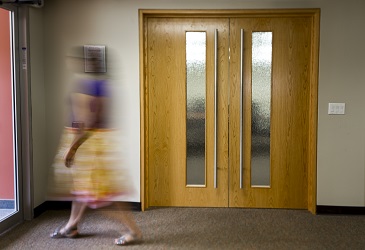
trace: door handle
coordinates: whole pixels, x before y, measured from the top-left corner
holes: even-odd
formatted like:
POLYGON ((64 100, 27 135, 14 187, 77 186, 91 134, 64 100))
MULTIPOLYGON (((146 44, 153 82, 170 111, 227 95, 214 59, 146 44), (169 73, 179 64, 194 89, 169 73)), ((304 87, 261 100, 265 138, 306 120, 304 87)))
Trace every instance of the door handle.
POLYGON ((217 141, 218 143, 217 136, 217 130, 218 126, 217 121, 218 123, 217 115, 218 117, 217 108, 218 100, 217 71, 217 59, 218 39, 218 29, 215 29, 214 38, 214 188, 217 188, 217 141))
POLYGON ((241 29, 240 38, 241 38, 241 42, 240 47, 241 45, 240 58, 240 149, 239 147, 240 153, 240 189, 244 188, 243 187, 243 160, 244 162, 243 153, 244 144, 243 137, 244 139, 243 132, 243 118, 244 120, 243 113, 243 68, 244 44, 244 31, 245 30, 241 29))

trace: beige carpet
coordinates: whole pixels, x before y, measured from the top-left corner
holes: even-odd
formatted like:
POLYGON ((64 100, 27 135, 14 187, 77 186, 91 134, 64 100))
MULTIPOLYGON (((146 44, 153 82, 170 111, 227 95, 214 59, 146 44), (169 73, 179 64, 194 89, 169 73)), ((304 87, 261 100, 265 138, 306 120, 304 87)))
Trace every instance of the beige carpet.
MULTIPOLYGON (((241 209, 225 208, 156 208, 145 212, 133 212, 134 216, 144 235, 143 241, 137 244, 122 248, 129 249, 277 249, 365 249, 365 216, 353 216, 313 215, 306 211, 296 210, 241 209)), ((79 228, 81 235, 78 239, 50 239, 48 235, 58 226, 67 220, 69 214, 68 210, 54 210, 46 212, 32 221, 27 221, 0 237, 0 249, 94 249, 117 249, 121 246, 113 246, 113 239, 119 235, 118 229, 122 227, 115 221, 110 221, 105 214, 117 214, 121 212, 113 211, 89 211, 86 215, 79 228)))

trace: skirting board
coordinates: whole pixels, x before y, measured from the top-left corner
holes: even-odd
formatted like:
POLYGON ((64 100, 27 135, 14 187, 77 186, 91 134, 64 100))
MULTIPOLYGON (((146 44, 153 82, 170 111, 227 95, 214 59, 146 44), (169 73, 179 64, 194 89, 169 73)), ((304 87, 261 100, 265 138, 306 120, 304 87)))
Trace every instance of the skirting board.
POLYGON ((330 214, 349 215, 365 215, 365 207, 357 207, 339 206, 327 206, 319 205, 321 206, 317 206, 317 214, 330 214))
MULTIPOLYGON (((47 201, 43 203, 35 208, 34 209, 34 218, 38 217, 40 215, 48 210, 58 210, 71 209, 71 202, 69 201, 47 201)), ((134 211, 141 211, 141 203, 137 202, 114 202, 117 203, 123 203, 128 204, 130 208, 134 211)), ((102 209, 117 209, 117 208, 113 206, 109 206, 111 207, 101 208, 102 209)))
MULTIPOLYGON (((322 215, 327 214, 350 215, 365 215, 365 207, 357 207, 335 206, 326 206, 320 205, 318 206, 317 207, 317 214, 322 215)), ((70 209, 71 207, 71 202, 67 201, 46 201, 40 205, 35 208, 34 209, 34 215, 35 219, 37 217, 43 213, 48 210, 57 210, 70 209)), ((127 202, 134 212, 135 211, 141 211, 141 203, 137 202, 127 202)), ((113 210, 113 207, 109 208, 113 210)), ((124 203, 126 202, 122 202, 120 203, 124 203)))

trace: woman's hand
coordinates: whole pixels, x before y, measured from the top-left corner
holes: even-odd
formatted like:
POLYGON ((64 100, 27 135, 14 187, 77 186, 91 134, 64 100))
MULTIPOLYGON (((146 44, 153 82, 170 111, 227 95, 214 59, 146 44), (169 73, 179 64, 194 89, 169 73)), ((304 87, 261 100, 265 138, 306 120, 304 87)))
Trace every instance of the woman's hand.
POLYGON ((68 151, 66 153, 64 157, 65 162, 65 166, 69 168, 70 167, 73 165, 74 159, 75 158, 76 150, 71 147, 70 147, 68 151))

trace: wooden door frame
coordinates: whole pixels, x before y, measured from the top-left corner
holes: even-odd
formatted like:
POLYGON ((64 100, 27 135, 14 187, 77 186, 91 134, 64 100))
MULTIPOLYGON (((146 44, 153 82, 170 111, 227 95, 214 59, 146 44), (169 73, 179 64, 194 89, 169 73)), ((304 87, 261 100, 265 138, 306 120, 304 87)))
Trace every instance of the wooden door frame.
POLYGON ((317 189, 317 135, 318 113, 318 87, 319 65, 319 47, 320 25, 320 9, 277 9, 229 10, 149 10, 141 9, 139 12, 139 51, 140 73, 140 197, 142 210, 149 208, 148 199, 148 169, 149 165, 148 156, 148 144, 149 128, 147 123, 149 110, 148 103, 147 61, 147 50, 146 46, 147 32, 147 19, 153 17, 185 17, 189 18, 196 17, 204 18, 211 17, 217 18, 238 17, 308 17, 312 19, 311 38, 311 52, 310 85, 309 115, 308 166, 308 210, 315 215, 316 211, 317 189))

